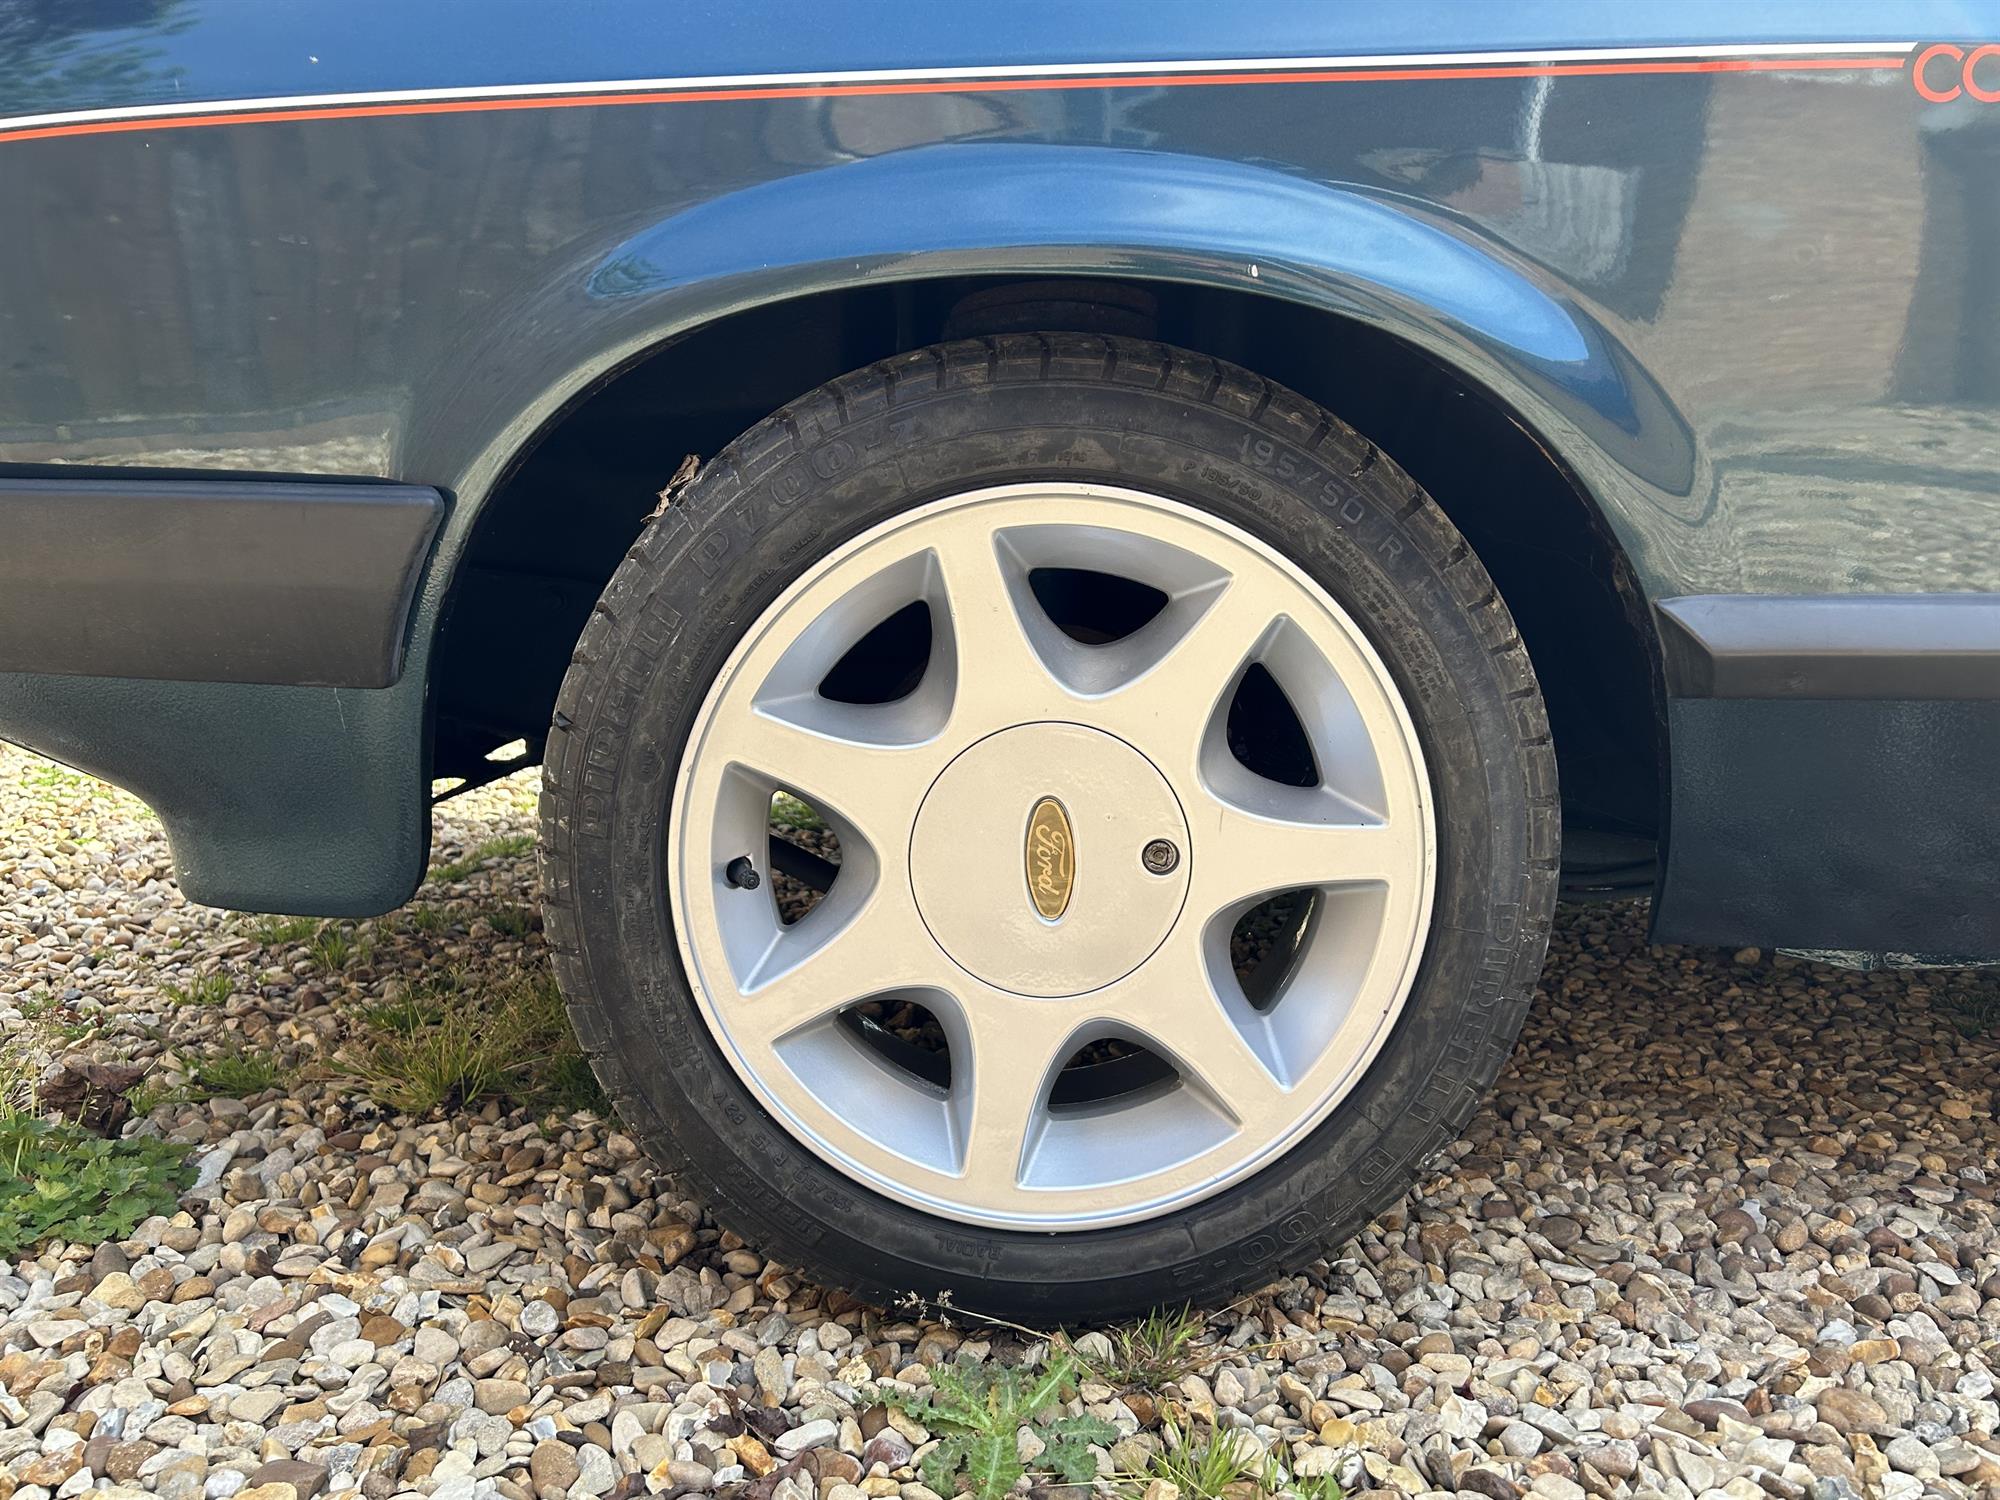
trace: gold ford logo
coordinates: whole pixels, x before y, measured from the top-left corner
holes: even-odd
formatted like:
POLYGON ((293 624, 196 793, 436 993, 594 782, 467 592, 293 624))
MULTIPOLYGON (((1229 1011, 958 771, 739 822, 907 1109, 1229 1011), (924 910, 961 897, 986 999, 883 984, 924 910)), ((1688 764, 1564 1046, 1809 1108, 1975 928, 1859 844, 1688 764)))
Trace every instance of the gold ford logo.
POLYGON ((1042 917, 1052 922, 1061 918, 1070 900, 1075 880, 1075 848, 1071 825, 1061 804, 1053 797, 1044 797, 1033 807, 1028 824, 1025 855, 1027 884, 1035 907, 1042 917))

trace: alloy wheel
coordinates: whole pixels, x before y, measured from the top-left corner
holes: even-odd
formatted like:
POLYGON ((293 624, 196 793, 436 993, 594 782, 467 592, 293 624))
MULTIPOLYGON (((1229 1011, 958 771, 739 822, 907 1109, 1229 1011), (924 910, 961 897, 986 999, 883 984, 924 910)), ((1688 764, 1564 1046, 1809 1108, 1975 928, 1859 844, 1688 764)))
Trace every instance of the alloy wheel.
POLYGON ((921 1210, 983 1227, 1056 1231, 1129 1224, 1194 1204, 1268 1165, 1322 1121, 1359 1079, 1392 1028, 1418 971, 1435 882, 1436 834, 1422 752, 1400 692, 1354 620, 1299 567, 1244 530, 1170 498, 1096 485, 1045 483, 983 489, 924 504, 852 540, 813 564, 752 623, 699 710, 674 789, 663 871, 682 955, 702 1014, 730 1067, 789 1133, 860 1185, 921 1210), (839 849, 838 872, 805 914, 789 921, 770 870, 772 797, 782 792, 811 804, 839 849))

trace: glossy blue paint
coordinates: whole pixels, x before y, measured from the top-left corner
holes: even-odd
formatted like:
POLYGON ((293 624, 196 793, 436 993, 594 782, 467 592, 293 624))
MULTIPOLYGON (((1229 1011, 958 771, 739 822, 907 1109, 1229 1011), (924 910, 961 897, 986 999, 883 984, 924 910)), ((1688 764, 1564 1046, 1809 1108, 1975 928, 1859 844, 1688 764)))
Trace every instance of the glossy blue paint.
POLYGON ((889 271, 892 257, 944 255, 980 267, 1019 253, 1033 268, 1058 269, 1066 259, 1097 267, 1168 257, 1187 275, 1249 290, 1261 277, 1272 295, 1304 294, 1298 283, 1338 279, 1409 304, 1544 366, 1588 364, 1590 348, 1572 316, 1523 276, 1461 242, 1446 230, 1364 196, 1249 164, 1167 153, 1000 143, 917 148, 767 182, 701 202, 618 245, 584 283, 588 297, 621 302, 743 276, 745 245, 774 246, 782 258, 759 265, 754 276, 783 288, 827 283, 822 268, 844 260, 889 271))
POLYGON ((1329 4, 1322 0, 1263 0, 1254 6, 1201 4, 1193 0, 1019 0, 987 5, 929 4, 919 0, 686 0, 667 6, 652 0, 481 0, 476 7, 440 0, 296 0, 283 6, 224 0, 62 0, 64 48, 50 66, 29 55, 0 72, 0 114, 40 106, 54 84, 68 108, 359 90, 866 68, 1264 57, 1502 49, 1983 37, 1994 21, 1978 0, 1761 0, 1756 4, 1522 0, 1494 6, 1459 0, 1409 0, 1393 5, 1329 4))

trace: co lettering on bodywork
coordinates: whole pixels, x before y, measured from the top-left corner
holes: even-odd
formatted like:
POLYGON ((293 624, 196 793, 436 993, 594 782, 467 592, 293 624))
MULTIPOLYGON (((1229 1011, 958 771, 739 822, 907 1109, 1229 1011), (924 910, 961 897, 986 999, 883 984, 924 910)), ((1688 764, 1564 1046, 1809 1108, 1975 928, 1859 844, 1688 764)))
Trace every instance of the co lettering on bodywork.
POLYGON ((1969 49, 1958 44, 1942 42, 1926 46, 1915 57, 1911 75, 1915 90, 1926 100, 1933 103, 1949 103, 1965 95, 1981 103, 2000 103, 2000 43, 1987 43, 1969 49))

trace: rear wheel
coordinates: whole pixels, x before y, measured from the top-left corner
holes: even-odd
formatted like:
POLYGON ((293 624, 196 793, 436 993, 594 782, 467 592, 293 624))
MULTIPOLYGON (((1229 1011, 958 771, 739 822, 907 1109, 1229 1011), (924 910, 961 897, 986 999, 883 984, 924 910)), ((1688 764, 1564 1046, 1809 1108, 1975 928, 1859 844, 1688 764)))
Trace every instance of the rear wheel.
POLYGON ((1422 492, 1334 417, 1245 372, 1155 345, 1054 335, 941 346, 843 378, 762 424, 716 458, 631 552, 580 643, 549 742, 542 842, 551 935, 579 1031, 628 1123, 732 1225, 777 1254, 879 1300, 910 1292, 1016 1316, 1079 1317, 1234 1291, 1310 1259, 1392 1199, 1462 1122, 1506 1055, 1540 965, 1555 885, 1554 771, 1539 697, 1517 635, 1477 561, 1422 492))

